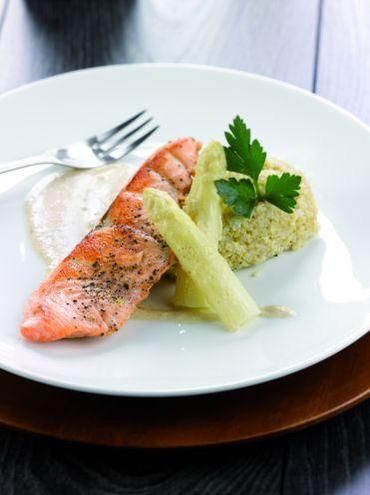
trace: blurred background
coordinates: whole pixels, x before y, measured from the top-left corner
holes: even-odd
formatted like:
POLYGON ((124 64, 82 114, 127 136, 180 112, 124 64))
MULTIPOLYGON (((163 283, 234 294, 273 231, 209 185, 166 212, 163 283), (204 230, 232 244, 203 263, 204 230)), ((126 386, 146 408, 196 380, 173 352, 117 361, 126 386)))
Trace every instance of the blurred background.
POLYGON ((62 72, 99 65, 140 62, 178 62, 216 65, 255 72, 286 81, 314 91, 348 108, 367 121, 370 114, 369 102, 355 96, 369 90, 370 74, 370 0, 115 0, 0 0, 0 92, 4 91, 26 82, 62 72))

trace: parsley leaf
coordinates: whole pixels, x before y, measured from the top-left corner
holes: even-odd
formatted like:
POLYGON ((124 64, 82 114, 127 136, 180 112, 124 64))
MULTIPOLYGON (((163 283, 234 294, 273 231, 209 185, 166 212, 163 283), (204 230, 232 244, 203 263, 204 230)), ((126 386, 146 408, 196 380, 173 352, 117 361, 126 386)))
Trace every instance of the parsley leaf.
POLYGON ((228 168, 228 170, 244 174, 250 177, 256 182, 265 162, 266 154, 259 142, 255 139, 251 144, 251 131, 247 127, 243 120, 237 115, 232 122, 234 123, 229 125, 230 132, 225 131, 225 137, 230 147, 225 147, 225 151, 228 168))
POLYGON ((301 179, 302 177, 288 173, 283 173, 281 176, 271 175, 267 178, 264 199, 287 213, 292 213, 296 205, 296 198, 299 194, 301 179))
POLYGON ((257 201, 257 195, 253 184, 251 180, 246 178, 246 179, 237 180, 233 177, 228 180, 222 179, 215 181, 216 189, 226 205, 230 206, 236 214, 250 218, 257 201))
POLYGON ((228 171, 236 172, 247 177, 239 180, 234 178, 217 180, 215 183, 218 193, 222 198, 225 204, 231 207, 236 214, 250 218, 254 208, 259 201, 267 201, 287 213, 292 213, 296 205, 296 198, 299 194, 301 180, 300 176, 287 173, 280 175, 270 175, 267 179, 264 194, 260 192, 258 179, 266 159, 266 153, 257 139, 251 141, 251 131, 240 117, 236 116, 225 133, 225 137, 228 144, 224 148, 228 171))

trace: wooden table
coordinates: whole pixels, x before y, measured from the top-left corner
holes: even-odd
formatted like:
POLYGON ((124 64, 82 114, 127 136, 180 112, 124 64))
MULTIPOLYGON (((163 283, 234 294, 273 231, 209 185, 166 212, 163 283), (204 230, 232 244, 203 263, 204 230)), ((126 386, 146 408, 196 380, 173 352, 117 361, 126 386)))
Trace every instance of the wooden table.
MULTIPOLYGON (((27 82, 65 71, 98 65, 132 62, 187 62, 217 65, 251 71, 286 81, 311 90, 343 106, 370 124, 370 0, 63 0, 0 0, 0 93, 27 82)), ((299 494, 370 494, 370 401, 318 426, 273 440, 251 445, 190 451, 148 452, 75 445, 0 429, 0 494, 148 494, 299 494)))

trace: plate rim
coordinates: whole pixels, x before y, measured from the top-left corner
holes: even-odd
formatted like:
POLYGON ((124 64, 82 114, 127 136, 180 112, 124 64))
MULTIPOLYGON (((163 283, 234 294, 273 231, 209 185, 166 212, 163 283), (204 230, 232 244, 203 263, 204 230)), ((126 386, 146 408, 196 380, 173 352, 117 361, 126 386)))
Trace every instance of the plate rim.
MULTIPOLYGON (((151 391, 138 389, 134 390, 110 389, 72 383, 67 380, 52 378, 39 373, 26 370, 21 366, 17 367, 0 362, 0 368, 23 378, 53 386, 82 392, 113 396, 134 397, 175 397, 199 395, 235 390, 260 384, 287 376, 310 367, 334 355, 348 347, 370 331, 368 325, 364 324, 354 331, 344 340, 337 344, 332 345, 322 352, 318 352, 302 362, 282 368, 265 374, 259 378, 253 378, 229 382, 218 385, 201 385, 197 387, 169 389, 151 391)), ((136 63, 132 64, 113 64, 80 69, 57 74, 24 84, 20 86, 0 94, 0 108, 2 100, 33 88, 49 84, 56 79, 73 79, 76 75, 96 72, 144 69, 182 69, 202 72, 228 74, 270 84, 302 95, 332 109, 346 117, 370 135, 370 127, 351 112, 325 98, 307 89, 301 88, 293 84, 263 75, 241 70, 209 65, 178 63, 136 63)))
POLYGON ((4 392, 4 402, 7 406, 0 414, 0 423, 5 426, 49 437, 86 444, 133 448, 160 449, 193 448, 237 444, 266 439, 307 427, 332 417, 355 406, 370 397, 370 373, 367 366, 370 341, 367 335, 348 348, 315 366, 286 377, 260 385, 223 393, 216 396, 198 396, 173 399, 146 399, 145 419, 149 414, 152 419, 151 423, 146 422, 147 431, 138 435, 134 432, 143 431, 142 399, 123 397, 105 397, 110 401, 111 407, 103 407, 99 395, 92 395, 66 390, 62 390, 35 382, 30 384, 26 379, 0 372, 0 385, 4 392), (40 420, 40 410, 46 403, 53 404, 57 399, 59 406, 57 410, 64 411, 63 406, 71 409, 66 416, 70 417, 87 404, 90 409, 93 399, 96 415, 88 429, 66 422, 64 414, 53 418, 47 424, 40 420), (208 418, 215 406, 220 407, 220 399, 224 401, 221 415, 214 419, 208 430, 208 418), (178 424, 169 425, 168 418, 173 417, 173 411, 180 412, 178 424), (24 409, 23 394, 34 398, 30 408, 24 409), (345 382, 349 371, 356 377, 349 388, 345 382), (329 394, 317 402, 323 383, 329 394), (274 408, 269 407, 272 397, 276 403, 274 408), (267 413, 261 416, 260 411, 267 409, 267 413), (235 429, 235 422, 239 422, 239 428, 235 429), (111 415, 111 410, 119 413, 111 415), (276 410, 280 411, 279 415, 275 414, 276 410), (101 428, 103 424, 110 427, 101 428), (254 393, 258 386, 258 394, 254 393), (257 426, 255 420, 258 416, 257 426))
POLYGON ((0 101, 5 98, 33 87, 46 84, 55 79, 67 79, 72 77, 77 74, 92 72, 100 72, 108 70, 125 70, 145 68, 158 68, 162 69, 171 68, 175 68, 204 71, 205 72, 212 72, 227 73, 232 75, 241 76, 274 84, 278 86, 284 87, 294 92, 303 94, 326 105, 348 117, 354 122, 358 124, 365 130, 370 132, 370 126, 352 112, 324 97, 307 89, 285 81, 264 75, 242 70, 212 65, 185 63, 157 62, 141 63, 113 64, 84 68, 68 71, 34 80, 16 87, 0 93, 0 101))

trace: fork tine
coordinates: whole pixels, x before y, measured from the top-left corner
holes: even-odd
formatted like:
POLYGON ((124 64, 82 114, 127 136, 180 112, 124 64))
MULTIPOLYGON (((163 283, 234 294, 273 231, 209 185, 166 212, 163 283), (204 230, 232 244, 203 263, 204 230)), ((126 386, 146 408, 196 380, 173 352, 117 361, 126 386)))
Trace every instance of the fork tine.
POLYGON ((121 137, 113 143, 107 148, 101 148, 101 152, 104 153, 108 153, 124 142, 128 138, 136 133, 146 125, 153 120, 153 117, 150 117, 141 124, 121 137))
MULTIPOLYGON (((152 135, 152 134, 158 130, 160 126, 156 124, 156 126, 134 141, 128 144, 122 149, 122 153, 118 156, 113 158, 115 159, 113 160, 118 160, 122 158, 128 154, 136 148, 152 135)), ((110 151, 115 151, 120 149, 119 146, 112 150, 110 151)))
POLYGON ((147 111, 143 110, 118 125, 106 131, 99 136, 95 136, 91 141, 95 143, 102 144, 111 137, 118 132, 133 122, 141 116, 147 111))

